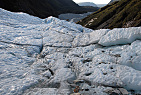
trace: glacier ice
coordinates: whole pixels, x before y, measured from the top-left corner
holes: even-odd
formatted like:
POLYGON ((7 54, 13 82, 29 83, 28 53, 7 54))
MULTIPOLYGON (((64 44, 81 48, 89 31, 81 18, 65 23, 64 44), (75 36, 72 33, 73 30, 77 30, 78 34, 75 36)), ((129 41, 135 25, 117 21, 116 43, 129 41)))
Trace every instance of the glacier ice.
POLYGON ((141 27, 133 27, 129 28, 125 28, 119 29, 114 29, 110 31, 105 36, 101 37, 100 42, 99 40, 99 44, 103 45, 104 46, 118 45, 121 44, 129 44, 135 41, 136 40, 140 40, 141 38, 141 27))
POLYGON ((82 94, 86 94, 93 95, 93 94, 100 95, 107 95, 111 93, 105 92, 108 90, 117 91, 118 94, 118 88, 123 88, 127 90, 131 95, 135 93, 141 94, 141 27, 123 28, 115 29, 111 30, 109 29, 93 30, 85 28, 80 25, 70 22, 64 20, 60 20, 54 17, 49 17, 45 19, 41 19, 37 17, 34 17, 24 13, 14 13, 6 11, 7 10, 0 9, 0 95, 17 95, 21 94, 26 95, 51 95, 49 94, 57 95, 61 94, 68 95, 72 93, 75 88, 75 86, 79 85, 82 91, 78 91, 82 94), (74 83, 77 79, 78 80, 78 85, 74 83), (83 79, 84 83, 80 82, 79 81, 83 79))

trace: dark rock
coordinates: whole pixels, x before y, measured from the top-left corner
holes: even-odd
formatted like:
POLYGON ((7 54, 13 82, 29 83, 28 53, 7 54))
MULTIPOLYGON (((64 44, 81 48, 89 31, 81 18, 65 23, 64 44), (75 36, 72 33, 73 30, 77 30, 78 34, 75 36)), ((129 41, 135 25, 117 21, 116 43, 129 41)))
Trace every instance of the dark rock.
MULTIPOLYGON (((49 16, 53 16, 57 17, 59 14, 66 13, 83 13, 89 11, 93 11, 93 9, 87 8, 85 8, 81 7, 71 0, 0 0, 0 8, 1 8, 14 12, 24 12, 29 14, 35 16, 42 18, 45 18, 49 16)), ((98 8, 94 8, 97 9, 94 11, 98 10, 98 8)))
POLYGON ((112 93, 108 95, 120 95, 118 93, 112 92, 112 93))
POLYGON ((84 83, 84 80, 74 80, 73 83, 78 84, 84 83))

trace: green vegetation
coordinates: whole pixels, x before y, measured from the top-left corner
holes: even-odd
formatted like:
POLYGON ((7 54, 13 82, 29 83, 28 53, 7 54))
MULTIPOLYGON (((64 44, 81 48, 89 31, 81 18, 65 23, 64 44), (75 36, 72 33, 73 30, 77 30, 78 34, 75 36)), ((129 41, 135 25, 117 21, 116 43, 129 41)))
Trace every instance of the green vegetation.
POLYGON ((110 28, 110 29, 114 28, 127 27, 132 27, 141 26, 141 0, 120 0, 122 1, 117 1, 100 9, 96 12, 95 12, 82 20, 77 23, 80 24, 86 27, 93 29, 110 28))

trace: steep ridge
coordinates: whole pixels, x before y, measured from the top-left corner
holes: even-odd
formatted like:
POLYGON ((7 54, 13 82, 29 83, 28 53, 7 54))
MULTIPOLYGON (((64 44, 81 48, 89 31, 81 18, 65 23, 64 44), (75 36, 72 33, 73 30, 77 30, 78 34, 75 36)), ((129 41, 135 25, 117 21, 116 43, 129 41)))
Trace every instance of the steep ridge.
POLYGON ((0 7, 10 11, 17 12, 24 12, 29 14, 32 15, 42 18, 45 18, 49 16, 53 16, 57 17, 59 14, 66 13, 83 13, 89 11, 95 11, 99 9, 95 8, 92 8, 94 9, 88 8, 84 8, 79 6, 74 2, 71 0, 0 0, 0 7))
POLYGON ((108 28, 113 29, 111 28, 133 27, 141 26, 141 1, 139 0, 119 0, 121 1, 117 1, 100 9, 96 12, 83 19, 78 22, 78 24, 80 24, 86 27, 93 29, 97 29, 108 28))
POLYGON ((81 25, 70 22, 64 20, 60 20, 54 17, 49 17, 45 19, 40 19, 40 18, 31 16, 24 13, 14 13, 4 10, 0 8, 0 94, 5 95, 9 94, 10 95, 75 95, 77 94, 90 95, 140 95, 141 93, 141 53, 141 27, 121 28, 111 30, 109 29, 94 30, 83 27, 81 25))

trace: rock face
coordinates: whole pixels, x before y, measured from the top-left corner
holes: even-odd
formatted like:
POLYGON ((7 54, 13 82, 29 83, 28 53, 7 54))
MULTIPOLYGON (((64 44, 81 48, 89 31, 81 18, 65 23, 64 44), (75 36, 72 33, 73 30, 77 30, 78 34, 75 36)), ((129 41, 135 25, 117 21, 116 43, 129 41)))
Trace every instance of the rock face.
POLYGON ((98 29, 107 28, 111 29, 115 28, 119 28, 136 27, 141 26, 141 14, 140 16, 141 10, 140 11, 141 7, 141 1, 139 0, 119 0, 121 1, 116 1, 111 4, 108 5, 100 9, 96 12, 79 21, 78 24, 80 24, 86 27, 93 29, 98 29))
POLYGON ((87 8, 83 8, 79 6, 71 0, 0 0, 0 7, 10 11, 17 12, 24 12, 29 14, 32 15, 42 18, 45 18, 49 16, 56 16, 56 18, 59 14, 66 13, 81 13, 89 11, 93 11, 93 9, 87 8))
POLYGON ((117 94, 119 95, 124 93, 132 95, 137 94, 141 94, 141 31, 141 27, 123 28, 115 29, 111 30, 107 29, 95 30, 95 31, 67 21, 60 20, 54 17, 49 17, 45 19, 42 19, 28 15, 24 13, 14 13, 10 12, 0 9, 0 94, 3 95, 68 95, 78 95, 82 94, 87 95, 110 95, 117 94))

